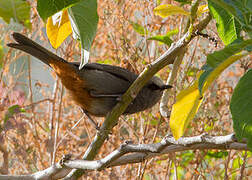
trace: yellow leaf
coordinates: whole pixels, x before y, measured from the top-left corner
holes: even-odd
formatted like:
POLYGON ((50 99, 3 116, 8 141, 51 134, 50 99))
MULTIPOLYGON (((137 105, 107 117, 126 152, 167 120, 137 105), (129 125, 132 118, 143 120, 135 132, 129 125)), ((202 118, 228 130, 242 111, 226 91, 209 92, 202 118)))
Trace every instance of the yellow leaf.
POLYGON ((219 77, 220 74, 229 66, 239 59, 249 54, 251 54, 251 51, 250 53, 246 53, 238 54, 231 56, 221 63, 213 70, 207 78, 203 86, 202 92, 204 93, 207 89, 217 77, 219 77))
POLYGON ((67 10, 64 10, 48 18, 46 26, 46 29, 47 35, 52 46, 56 49, 62 44, 62 43, 72 32, 71 24, 68 15, 67 10))
POLYGON ((170 16, 170 15, 181 14, 188 16, 191 14, 183 9, 183 8, 176 6, 168 4, 164 4, 162 5, 157 6, 154 10, 155 15, 158 15, 164 18, 170 16))
POLYGON ((183 135, 186 128, 191 120, 193 119, 199 108, 203 98, 201 96, 200 98, 200 93, 198 89, 198 80, 196 80, 193 85, 183 90, 177 95, 176 99, 176 103, 173 105, 170 120, 170 124, 171 130, 173 135, 176 140, 180 138, 183 135))
MULTIPOLYGON (((202 101, 203 97, 200 96, 200 93, 198 89, 198 80, 196 80, 194 84, 186 89, 181 91, 177 96, 176 99, 176 103, 173 105, 170 120, 170 125, 173 135, 176 140, 180 138, 183 134, 189 123, 194 117, 198 110, 202 101)), ((231 56, 221 63, 210 73, 205 82, 203 86, 203 95, 206 90, 212 83, 226 68, 239 59, 251 53, 242 53, 244 54, 239 54, 231 56)))
POLYGON ((204 13, 209 11, 208 6, 207 4, 203 5, 202 5, 198 7, 197 14, 198 17, 202 15, 204 13))

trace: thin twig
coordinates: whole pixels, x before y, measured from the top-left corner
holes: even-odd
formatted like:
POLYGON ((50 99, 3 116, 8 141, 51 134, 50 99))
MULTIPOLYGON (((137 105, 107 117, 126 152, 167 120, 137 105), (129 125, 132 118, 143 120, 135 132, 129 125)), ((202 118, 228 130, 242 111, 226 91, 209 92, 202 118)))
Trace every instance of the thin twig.
MULTIPOLYGON (((40 143, 38 141, 40 138, 37 131, 37 125, 35 119, 35 115, 34 117, 35 113, 34 106, 32 105, 31 107, 32 111, 32 115, 31 119, 32 119, 33 130, 34 142, 35 144, 38 148, 38 152, 40 156, 41 160, 43 159, 43 153, 41 152, 40 143)), ((31 71, 31 56, 28 55, 27 57, 28 59, 28 78, 30 97, 30 103, 33 104, 33 93, 32 88, 31 71)), ((41 161, 44 166, 45 164, 43 162, 43 161, 41 161)))
POLYGON ((229 150, 228 155, 225 165, 225 171, 224 180, 228 180, 229 179, 228 174, 228 168, 231 157, 231 150, 230 152, 229 150))
POLYGON ((243 157, 243 163, 240 169, 240 175, 239 180, 242 180, 244 176, 244 172, 247 159, 247 151, 245 151, 245 153, 243 157))
POLYGON ((66 132, 58 143, 56 149, 58 148, 64 139, 68 136, 69 132, 71 132, 76 126, 77 128, 77 126, 81 121, 82 120, 84 119, 85 115, 86 114, 82 114, 82 117, 74 124, 75 125, 71 127, 71 129, 66 132))
MULTIPOLYGON (((183 48, 183 50, 179 56, 178 57, 173 64, 173 67, 171 73, 170 73, 166 83, 167 85, 171 85, 173 84, 179 70, 179 68, 181 64, 186 51, 183 48)), ((171 93, 171 89, 166 89, 168 90, 165 90, 162 96, 160 103, 160 112, 162 116, 166 118, 170 116, 170 110, 168 106, 168 101, 171 93)))
POLYGON ((27 105, 21 106, 21 108, 29 108, 30 106, 34 106, 41 103, 49 101, 49 102, 53 102, 53 100, 49 98, 48 98, 35 102, 32 103, 27 105))
POLYGON ((57 147, 57 143, 59 131, 59 125, 61 116, 62 108, 62 102, 64 91, 63 85, 62 88, 60 96, 59 106, 58 115, 55 127, 55 131, 54 142, 53 157, 52 161, 54 165, 56 162, 56 157, 57 147))
MULTIPOLYGON (((54 128, 54 126, 55 106, 57 95, 59 83, 58 77, 56 75, 56 80, 54 84, 53 92, 52 97, 51 99, 53 100, 52 103, 51 102, 48 110, 50 114, 49 115, 49 127, 50 129, 49 142, 53 142, 54 128)), ((50 153, 50 160, 52 166, 53 164, 53 150, 51 150, 50 153)))

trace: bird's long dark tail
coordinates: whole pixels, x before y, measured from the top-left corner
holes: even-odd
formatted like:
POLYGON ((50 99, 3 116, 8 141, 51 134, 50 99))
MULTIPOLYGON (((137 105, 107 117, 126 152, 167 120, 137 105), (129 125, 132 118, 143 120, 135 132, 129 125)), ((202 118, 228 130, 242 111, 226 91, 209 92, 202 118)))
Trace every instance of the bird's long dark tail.
POLYGON ((66 62, 65 60, 53 53, 43 47, 37 43, 25 36, 19 33, 14 32, 12 35, 16 43, 11 43, 7 44, 7 46, 18 49, 27 53, 37 58, 46 64, 50 66, 51 63, 62 62, 66 62))

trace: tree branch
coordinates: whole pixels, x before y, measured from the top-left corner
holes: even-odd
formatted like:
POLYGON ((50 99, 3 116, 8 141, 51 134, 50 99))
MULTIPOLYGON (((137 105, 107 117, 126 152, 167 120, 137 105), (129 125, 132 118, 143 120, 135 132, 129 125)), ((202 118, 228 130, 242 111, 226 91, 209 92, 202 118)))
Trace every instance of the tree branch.
POLYGON ((114 151, 103 159, 94 161, 80 160, 71 160, 64 162, 64 165, 69 168, 76 168, 86 170, 101 170, 107 167, 116 166, 132 163, 136 163, 141 162, 146 159, 174 152, 178 152, 188 150, 194 150, 198 149, 203 150, 207 149, 236 150, 248 150, 247 144, 243 143, 237 141, 233 134, 228 135, 224 136, 211 136, 204 134, 192 137, 185 137, 181 138, 177 141, 171 136, 166 136, 160 143, 150 144, 137 144, 125 143, 121 145, 118 149, 114 151), (128 155, 122 156, 128 153, 133 153, 128 155))
POLYGON ((30 175, 10 176, 4 175, 0 175, 0 179, 6 180, 7 179, 22 179, 26 180, 35 179, 58 179, 64 177, 71 169, 94 170, 102 170, 109 167, 123 165, 131 163, 138 163, 143 161, 146 159, 156 157, 161 155, 166 154, 188 150, 205 150, 209 149, 226 150, 248 150, 245 139, 243 142, 238 142, 233 133, 229 135, 223 136, 212 136, 205 134, 201 135, 192 137, 183 137, 176 141, 172 136, 168 135, 162 139, 161 143, 147 144, 132 144, 131 142, 127 142, 123 143, 120 147, 105 157, 99 160, 90 161, 88 160, 68 160, 70 159, 63 160, 47 169, 35 173, 30 175))
MULTIPOLYGON (((184 50, 176 59, 173 64, 172 70, 169 74, 169 76, 167 80, 166 84, 171 85, 173 84, 175 79, 177 76, 178 71, 181 64, 184 56, 185 54, 185 47, 184 50)), ((168 106, 167 106, 170 94, 171 94, 171 89, 166 89, 163 93, 162 97, 160 101, 160 109, 159 107, 160 113, 163 117, 168 118, 170 115, 170 110, 168 106)))
MULTIPOLYGON (((209 13, 206 18, 200 22, 192 32, 188 32, 179 40, 175 43, 173 43, 167 51, 152 63, 147 66, 130 87, 127 91, 122 97, 120 102, 117 103, 117 104, 110 113, 108 113, 99 131, 85 153, 82 159, 89 160, 93 160, 98 153, 105 140, 108 138, 108 134, 117 123, 119 117, 126 109, 132 100, 136 97, 138 93, 147 82, 160 70, 167 65, 173 63, 175 59, 180 53, 184 51, 184 49, 196 35, 195 34, 196 31, 202 31, 207 25, 211 21, 211 16, 209 13)), ((75 169, 64 179, 76 179, 82 176, 84 172, 83 170, 79 170, 75 169)))

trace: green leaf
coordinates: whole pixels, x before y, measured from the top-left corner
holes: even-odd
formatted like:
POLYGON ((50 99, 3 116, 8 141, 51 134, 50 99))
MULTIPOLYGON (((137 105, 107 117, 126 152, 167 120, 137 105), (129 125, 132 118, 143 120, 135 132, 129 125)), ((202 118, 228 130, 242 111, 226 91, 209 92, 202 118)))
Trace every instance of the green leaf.
POLYGON ((179 30, 178 32, 178 29, 174 29, 168 32, 167 33, 166 35, 170 37, 174 35, 178 34, 179 30))
POLYGON ((158 120, 156 119, 152 119, 150 122, 150 124, 154 126, 157 125, 158 125, 158 120))
POLYGON ((90 49, 94 38, 96 34, 98 21, 99 18, 97 12, 97 1, 95 0, 82 0, 82 1, 68 9, 69 14, 72 27, 74 35, 76 38, 80 39, 81 43, 82 55, 80 68, 81 68, 88 62, 89 54, 90 49))
POLYGON ((155 35, 157 36, 153 36, 147 39, 148 40, 155 40, 163 43, 169 46, 171 45, 173 41, 172 40, 168 35, 155 35))
POLYGON ((243 50, 252 45, 252 40, 240 41, 236 40, 235 42, 229 45, 223 49, 221 50, 208 55, 207 59, 207 63, 202 67, 203 71, 199 79, 199 82, 198 87, 201 94, 202 94, 202 92, 207 89, 207 87, 211 84, 214 79, 218 77, 220 73, 224 70, 230 65, 242 57, 247 54, 242 55, 234 56, 233 55, 243 50), (205 86, 204 90, 203 90, 203 86, 205 86))
POLYGON ((181 162, 180 163, 184 165, 185 166, 186 166, 195 158, 195 154, 192 150, 188 150, 188 151, 181 152, 180 155, 176 155, 181 158, 181 162))
POLYGON ((233 122, 233 127, 237 137, 239 141, 243 138, 246 138, 248 143, 247 144, 251 152, 252 150, 252 95, 251 97, 252 91, 252 69, 250 69, 240 80, 234 90, 234 92, 231 99, 230 108, 232 116, 233 122))
POLYGON ((218 33, 225 45, 227 45, 231 43, 239 37, 240 31, 240 30, 236 25, 238 26, 238 23, 235 23, 235 21, 234 16, 233 16, 230 14, 224 9, 210 0, 208 1, 208 5, 211 14, 216 21, 216 25, 218 33))
POLYGON ((0 0, 0 17, 7 23, 9 23, 12 18, 14 21, 24 25, 26 27, 30 29, 31 28, 30 17, 30 7, 29 3, 23 0, 0 0))
POLYGON ((67 8, 81 1, 82 0, 38 0, 37 3, 37 10, 40 16, 44 21, 49 17, 62 10, 65 8, 67 8))
POLYGON ((169 46, 171 45, 173 41, 170 37, 178 33, 178 29, 175 29, 170 31, 165 35, 159 35, 153 36, 147 39, 150 40, 155 40, 163 43, 169 46))
POLYGON ((148 32, 148 30, 139 24, 134 22, 130 21, 130 23, 133 27, 134 30, 139 34, 143 36, 150 34, 150 32, 148 32))
POLYGON ((223 160, 227 155, 228 157, 228 152, 226 151, 217 151, 219 152, 212 151, 208 151, 206 157, 206 158, 210 157, 211 158, 218 158, 218 159, 222 158, 223 160))
POLYGON ((221 63, 227 59, 229 57, 239 52, 252 45, 252 39, 248 40, 242 41, 238 39, 235 42, 229 45, 223 49, 219 51, 217 51, 207 56, 207 64, 211 66, 212 67, 216 67, 221 63))
POLYGON ((7 113, 5 115, 4 119, 4 123, 6 123, 9 119, 10 118, 15 114, 22 112, 25 112, 25 110, 18 105, 14 105, 10 107, 9 106, 7 113))
POLYGON ((252 11, 252 1, 250 0, 210 0, 212 1, 219 6, 224 9, 228 12, 233 15, 236 20, 240 23, 242 29, 246 31, 247 32, 251 32, 252 30, 252 17, 251 19, 252 11))

